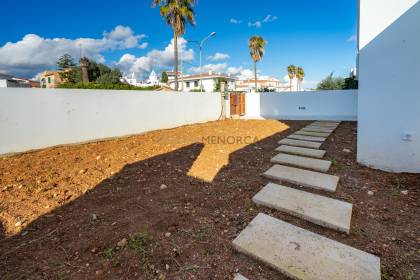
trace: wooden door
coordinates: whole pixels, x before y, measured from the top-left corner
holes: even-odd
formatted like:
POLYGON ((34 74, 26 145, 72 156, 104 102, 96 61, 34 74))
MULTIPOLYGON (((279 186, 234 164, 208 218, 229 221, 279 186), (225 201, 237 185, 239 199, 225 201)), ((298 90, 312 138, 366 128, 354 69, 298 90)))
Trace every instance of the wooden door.
POLYGON ((237 115, 241 116, 245 115, 245 94, 241 93, 232 93, 230 96, 230 111, 231 115, 237 115))

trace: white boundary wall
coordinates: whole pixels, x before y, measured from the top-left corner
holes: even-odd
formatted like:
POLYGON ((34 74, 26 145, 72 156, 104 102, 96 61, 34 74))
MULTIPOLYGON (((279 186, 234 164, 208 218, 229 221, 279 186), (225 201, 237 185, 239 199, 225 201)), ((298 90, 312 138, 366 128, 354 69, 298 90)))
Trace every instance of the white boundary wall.
POLYGON ((217 120, 220 116, 221 110, 221 98, 219 93, 170 93, 135 91, 55 89, 26 89, 6 88, 0 90, 0 154, 19 152, 64 144, 78 143, 87 141, 134 134, 160 129, 172 128, 183 125, 217 120))
POLYGON ((358 161, 368 166, 394 172, 413 172, 420 173, 420 35, 420 0, 360 0, 359 31, 359 69, 358 140, 358 161))
POLYGON ((332 120, 353 121, 357 120, 357 101, 358 95, 357 90, 348 90, 344 91, 329 91, 307 92, 275 93, 247 93, 246 104, 246 112, 248 118, 255 118, 260 117, 268 119, 299 120, 332 120))

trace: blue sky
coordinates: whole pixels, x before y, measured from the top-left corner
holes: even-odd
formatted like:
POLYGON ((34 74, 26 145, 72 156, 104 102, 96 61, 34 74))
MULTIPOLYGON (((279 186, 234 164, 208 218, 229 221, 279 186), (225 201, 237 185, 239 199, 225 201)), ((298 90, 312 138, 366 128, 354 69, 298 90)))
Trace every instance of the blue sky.
MULTIPOLYGON (((333 71, 338 75, 346 75, 355 64, 356 52, 356 42, 352 37, 356 34, 357 0, 316 0, 287 1, 279 0, 241 1, 199 0, 196 6, 196 27, 188 27, 184 39, 199 39, 214 31, 218 34, 206 43, 204 51, 204 64, 210 64, 206 68, 240 75, 244 70, 253 69, 246 42, 251 35, 260 35, 267 40, 266 55, 259 64, 260 74, 282 79, 286 74, 286 66, 290 64, 300 65, 306 70, 306 87, 310 87, 333 71), (228 59, 211 61, 208 57, 218 53, 229 55, 228 59)), ((134 70, 145 76, 152 68, 157 71, 170 67, 170 62, 164 50, 171 43, 172 31, 162 20, 157 9, 152 9, 149 0, 124 1, 72 0, 63 5, 52 3, 40 6, 38 1, 18 1, 6 0, 2 5, 2 10, 7 11, 0 19, 0 72, 6 72, 18 75, 34 75, 45 68, 54 68, 53 63, 60 52, 68 52, 78 57, 78 42, 83 42, 84 53, 107 64, 117 66, 127 72, 134 70), (77 41, 78 38, 88 38, 88 41, 77 41), (28 34, 35 34, 35 36, 24 37, 28 34), (61 37, 61 40, 47 40, 61 37)), ((186 56, 186 70, 191 72, 198 70, 189 68, 198 65, 198 53, 194 44, 181 45, 186 56)))

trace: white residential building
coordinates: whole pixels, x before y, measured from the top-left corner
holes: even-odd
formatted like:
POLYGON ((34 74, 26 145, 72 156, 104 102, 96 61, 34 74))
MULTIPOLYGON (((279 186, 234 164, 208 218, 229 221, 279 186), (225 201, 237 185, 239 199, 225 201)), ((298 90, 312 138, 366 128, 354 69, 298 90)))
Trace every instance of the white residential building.
POLYGON ((152 69, 152 71, 150 74, 148 79, 144 81, 138 81, 134 72, 129 76, 125 76, 120 80, 123 82, 125 82, 133 86, 141 87, 154 86, 158 86, 159 84, 159 79, 156 73, 152 69))
MULTIPOLYGON (((214 92, 219 79, 223 79, 227 82, 227 86, 226 90, 231 91, 235 90, 235 84, 236 78, 222 74, 215 73, 209 72, 209 73, 193 75, 184 76, 179 78, 179 89, 186 92, 193 91, 200 91, 200 83, 202 84, 203 92, 214 92)), ((171 88, 175 89, 175 83, 173 79, 168 81, 171 88)))

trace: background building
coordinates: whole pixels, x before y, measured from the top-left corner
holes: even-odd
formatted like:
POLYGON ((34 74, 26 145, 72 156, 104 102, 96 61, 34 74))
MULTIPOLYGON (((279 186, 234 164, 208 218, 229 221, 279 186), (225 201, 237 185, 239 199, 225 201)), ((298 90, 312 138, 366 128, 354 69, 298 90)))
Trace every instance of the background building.
POLYGON ((30 80, 28 79, 21 78, 17 78, 11 75, 1 74, 0 72, 0 88, 9 88, 13 87, 26 88, 39 88, 40 86, 39 82, 30 80))
MULTIPOLYGON (((179 78, 179 86, 180 90, 188 92, 191 91, 200 91, 200 80, 203 88, 203 92, 214 92, 219 81, 223 81, 227 82, 227 86, 226 90, 231 91, 235 91, 235 86, 236 78, 223 74, 214 73, 210 71, 209 73, 198 74, 185 76, 179 78)), ((173 79, 170 79, 168 82, 171 88, 175 89, 175 83, 173 79)))
POLYGON ((40 84, 42 88, 57 88, 60 84, 64 83, 64 80, 62 79, 60 74, 61 74, 65 71, 61 71, 57 70, 58 71, 46 71, 41 74, 40 80, 40 84))

